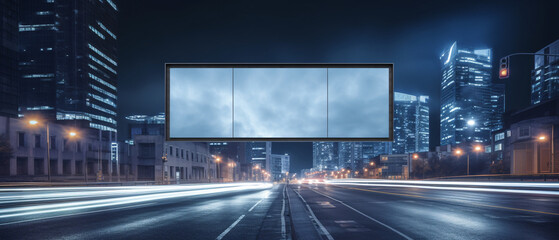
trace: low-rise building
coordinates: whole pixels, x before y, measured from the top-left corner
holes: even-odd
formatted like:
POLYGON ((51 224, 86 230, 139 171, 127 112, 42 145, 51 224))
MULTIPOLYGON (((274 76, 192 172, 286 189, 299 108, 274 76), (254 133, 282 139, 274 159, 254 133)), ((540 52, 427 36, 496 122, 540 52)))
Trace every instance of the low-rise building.
POLYGON ((501 160, 506 173, 517 174, 534 174, 555 173, 559 173, 559 156, 556 155, 559 150, 555 143, 558 135, 557 128, 559 125, 559 99, 556 98, 551 100, 545 101, 518 111, 505 115, 505 128, 501 131, 493 132, 491 150, 497 161, 501 160))
POLYGON ((115 133, 84 127, 85 123, 78 121, 67 122, 61 121, 47 123, 39 119, 25 118, 16 118, 0 117, 0 141, 4 141, 0 162, 0 175, 7 181, 47 181, 50 177, 52 181, 119 181, 131 178, 130 167, 127 149, 117 142, 115 133))
POLYGON ((202 182, 219 181, 217 172, 218 164, 210 153, 208 143, 178 141, 165 141, 163 116, 160 114, 155 116, 139 115, 128 116, 130 133, 128 142, 130 150, 130 157, 132 165, 132 171, 137 181, 150 181, 178 183, 189 182, 202 182))
POLYGON ((410 154, 394 154, 392 155, 380 155, 380 161, 381 169, 379 173, 381 178, 396 179, 408 179, 409 175, 409 160, 410 154))

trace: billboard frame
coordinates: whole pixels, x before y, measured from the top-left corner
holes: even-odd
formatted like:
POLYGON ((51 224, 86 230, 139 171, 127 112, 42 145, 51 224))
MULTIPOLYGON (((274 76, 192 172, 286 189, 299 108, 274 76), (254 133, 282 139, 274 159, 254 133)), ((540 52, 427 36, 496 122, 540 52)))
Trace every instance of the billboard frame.
POLYGON ((185 141, 208 142, 234 142, 257 141, 299 142, 313 142, 317 141, 328 142, 337 142, 341 141, 348 142, 365 142, 394 141, 393 130, 394 92, 393 80, 394 76, 394 63, 165 63, 165 137, 166 141, 185 141), (344 138, 317 137, 309 138, 256 138, 234 137, 224 137, 192 138, 170 138, 170 131, 169 119, 170 111, 170 68, 385 68, 389 70, 389 133, 387 138, 352 138, 354 137, 344 138))

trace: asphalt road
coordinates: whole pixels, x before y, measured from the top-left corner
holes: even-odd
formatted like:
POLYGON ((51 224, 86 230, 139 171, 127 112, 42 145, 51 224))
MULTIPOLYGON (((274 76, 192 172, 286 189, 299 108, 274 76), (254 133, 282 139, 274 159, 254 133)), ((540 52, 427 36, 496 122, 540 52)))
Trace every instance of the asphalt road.
POLYGON ((466 182, 453 182, 451 186, 445 182, 351 181, 310 184, 274 185, 267 183, 203 184, 158 186, 114 187, 0 188, 0 239, 244 239, 290 239, 293 235, 305 240, 312 239, 513 239, 559 239, 559 192, 556 185, 525 185, 493 183, 474 186, 466 182))
POLYGON ((290 185, 305 201, 312 210, 320 225, 324 227, 328 239, 490 239, 559 239, 559 195, 534 193, 529 191, 511 192, 497 192, 481 190, 477 191, 458 189, 431 189, 412 186, 407 187, 385 186, 368 186, 364 184, 318 184, 290 185))
POLYGON ((285 185, 257 184, 236 185, 232 184, 212 184, 214 185, 185 186, 179 185, 167 186, 134 187, 78 188, 36 189, 24 188, 15 190, 11 189, 0 189, 0 239, 173 239, 256 239, 265 234, 274 238, 281 238, 281 226, 266 227, 266 233, 259 230, 274 207, 282 205, 281 193, 285 185))

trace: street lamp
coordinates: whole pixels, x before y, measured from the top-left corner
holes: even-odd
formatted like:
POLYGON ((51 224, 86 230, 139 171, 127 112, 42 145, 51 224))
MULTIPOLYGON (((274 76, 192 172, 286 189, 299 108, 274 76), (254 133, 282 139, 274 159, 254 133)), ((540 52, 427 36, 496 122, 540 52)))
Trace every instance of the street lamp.
POLYGON ((547 141, 547 137, 545 135, 541 135, 537 137, 538 142, 537 147, 537 171, 540 171, 541 169, 541 144, 539 144, 547 141))
POLYGON ((471 119, 467 121, 467 125, 470 126, 474 126, 476 123, 476 121, 472 119, 471 119))
MULTIPOLYGON (((50 156, 50 133, 48 121, 45 121, 46 128, 46 132, 47 150, 47 169, 48 181, 51 182, 51 175, 50 156)), ((39 121, 33 119, 29 121, 29 123, 30 125, 35 126, 39 124, 39 121)))
MULTIPOLYGON (((467 152, 467 175, 470 175, 470 169, 469 152, 467 152)), ((482 150, 482 146, 481 145, 477 145, 472 149, 476 152, 480 152, 482 150)), ((464 152, 460 149, 457 149, 454 153, 460 157, 463 153, 464 152)))
POLYGON ((162 183, 163 185, 166 181, 165 172, 165 164, 168 160, 167 157, 167 153, 165 153, 162 157, 162 183))
MULTIPOLYGON (((88 181, 87 176, 87 162, 85 157, 84 157, 82 169, 84 176, 84 180, 87 184, 88 181)), ((74 131, 69 131, 68 134, 69 138, 76 138, 78 137, 78 133, 74 131)), ((78 148, 77 145, 78 144, 76 141, 76 148, 74 152, 75 152, 79 151, 76 149, 78 148)), ((73 155, 74 157, 74 154, 73 155)))
POLYGON ((221 175, 219 171, 220 161, 221 163, 221 159, 219 156, 218 159, 217 157, 215 161, 216 163, 216 177, 218 180, 219 182, 220 175, 221 175))

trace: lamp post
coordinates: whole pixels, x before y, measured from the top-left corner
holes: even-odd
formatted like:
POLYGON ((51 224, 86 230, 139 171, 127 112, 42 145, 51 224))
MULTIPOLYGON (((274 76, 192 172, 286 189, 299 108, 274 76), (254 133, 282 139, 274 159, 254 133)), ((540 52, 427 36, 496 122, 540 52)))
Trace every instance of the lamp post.
MULTIPOLYGON (((84 167, 86 164, 85 157, 83 161, 82 160, 83 167, 82 165, 82 169, 84 176, 84 181, 87 182, 86 169, 84 169, 84 167)), ((77 138, 77 132, 73 131, 70 131, 68 134, 70 138, 77 138)), ((78 144, 76 141, 76 148, 73 152, 73 157, 75 162, 75 152, 79 151, 78 150, 78 144)))
POLYGON ((258 172, 259 172, 258 170, 260 169, 260 165, 256 165, 253 167, 253 171, 252 171, 254 179, 256 180, 254 181, 258 181, 258 172), (255 173, 256 170, 256 175, 255 173))
MULTIPOLYGON (((48 121, 45 121, 46 129, 46 133, 47 151, 47 169, 48 181, 51 182, 51 175, 50 156, 50 131, 48 121)), ((34 126, 39 124, 39 121, 35 120, 30 120, 29 123, 30 125, 34 126)))
MULTIPOLYGON (((411 164, 409 165, 413 165, 413 160, 415 160, 419 159, 419 155, 416 153, 415 152, 412 156, 412 160, 413 159, 411 164)), ((424 179, 425 166, 425 162, 423 158, 422 165, 422 179, 424 179)))
MULTIPOLYGON (((467 175, 470 175, 470 165, 469 156, 469 152, 467 152, 467 175)), ((481 145, 475 145, 473 149, 476 153, 481 151, 482 149, 481 145)), ((455 153, 459 158, 463 153, 463 151, 461 149, 457 149, 455 152, 455 153)))
POLYGON ((545 135, 541 135, 537 137, 538 142, 537 147, 538 147, 537 150, 537 170, 538 172, 542 172, 541 169, 541 143, 547 141, 547 137, 545 135))
POLYGON ((216 163, 216 177, 219 183, 219 179, 221 175, 219 170, 221 159, 219 156, 215 161, 216 163))
POLYGON ((165 153, 162 157, 162 183, 163 185, 166 181, 165 172, 165 164, 167 161, 167 153, 165 153))

